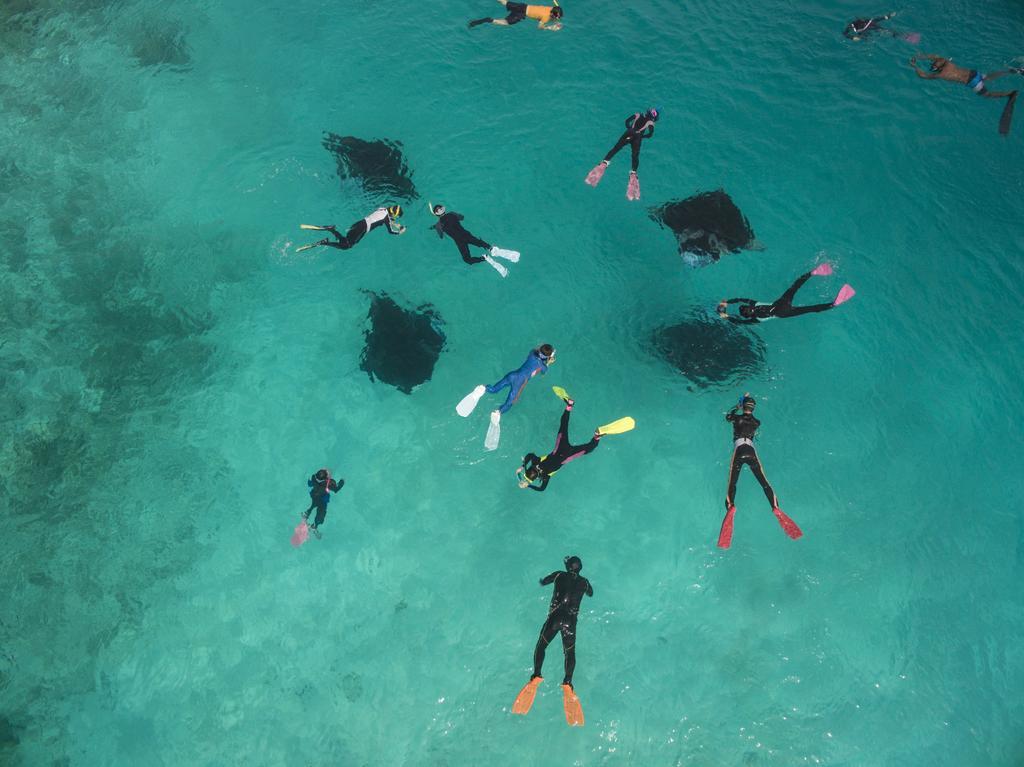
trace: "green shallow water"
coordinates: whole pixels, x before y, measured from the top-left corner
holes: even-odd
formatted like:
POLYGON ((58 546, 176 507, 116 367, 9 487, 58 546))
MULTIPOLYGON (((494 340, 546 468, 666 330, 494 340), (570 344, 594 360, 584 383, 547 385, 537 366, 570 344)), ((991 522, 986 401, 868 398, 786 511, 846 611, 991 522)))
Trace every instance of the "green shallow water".
MULTIPOLYGON (((453 765, 547 763, 570 765, 1011 765, 1024 761, 1020 577, 1024 574, 1019 409, 1024 138, 996 135, 999 107, 952 85, 919 81, 905 64, 912 49, 898 42, 843 43, 842 23, 869 10, 850 4, 719 3, 568 6, 564 32, 462 27, 493 8, 485 1, 452 5, 320 3, 19 3, 0 10, 0 387, 0 523, 4 593, 0 606, 0 763, 19 765, 453 765), (451 243, 436 241, 423 200, 408 204, 406 237, 371 233, 354 251, 295 253, 301 222, 351 223, 381 202, 338 180, 323 132, 401 141, 420 194, 464 213, 469 230, 524 255, 507 278, 462 264, 451 243), (825 257, 838 274, 804 287, 803 298, 823 301, 846 280, 859 294, 841 311, 758 327, 766 364, 744 380, 703 388, 684 379, 652 350, 651 334, 733 294, 769 299, 825 257), (556 642, 533 713, 523 720, 508 711, 529 670, 549 594, 535 585, 569 553, 579 553, 596 591, 581 612, 575 681, 588 722, 581 731, 564 726, 556 642), (360 371, 368 291, 387 292, 406 306, 433 305, 448 337, 431 379, 407 396, 360 371), (765 247, 696 271, 683 267, 671 235, 648 219, 646 207, 719 187, 731 194, 765 247), (746 389, 759 398, 759 451, 785 509, 806 531, 799 543, 782 535, 749 472, 741 477, 733 549, 715 549, 731 439, 721 413, 746 389), (549 450, 560 414, 552 383, 576 395, 573 437, 627 413, 639 426, 558 474, 545 494, 519 492, 511 476, 523 452, 549 450), (500 449, 484 453, 487 402, 464 421, 452 409, 476 383, 495 380, 542 340, 557 345, 560 359, 505 418, 500 449), (616 138, 624 115, 658 102, 665 114, 641 158, 642 203, 625 202, 626 157, 617 158, 596 191, 581 180, 616 138), (329 510, 323 538, 294 551, 287 542, 306 500, 305 477, 324 464, 348 482, 329 510)), ((903 10, 899 26, 923 32, 923 47, 989 71, 1019 54, 1024 18, 1016 2, 975 7, 932 0, 903 10)))

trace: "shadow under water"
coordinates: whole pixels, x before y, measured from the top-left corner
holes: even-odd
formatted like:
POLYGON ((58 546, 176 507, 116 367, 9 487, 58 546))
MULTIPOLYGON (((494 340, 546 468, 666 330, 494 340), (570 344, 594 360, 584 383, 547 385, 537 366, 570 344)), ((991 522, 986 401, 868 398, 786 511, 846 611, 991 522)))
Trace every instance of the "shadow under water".
POLYGON ((763 247, 758 243, 748 220, 723 190, 696 194, 683 200, 672 201, 650 209, 649 214, 651 219, 668 228, 676 234, 680 254, 688 265, 696 268, 718 261, 724 253, 737 253, 744 249, 759 250, 763 247))
POLYGON ((765 345, 758 337, 734 324, 707 313, 696 311, 689 318, 678 324, 659 328, 652 333, 651 342, 658 354, 699 388, 727 388, 742 380, 761 373, 765 366, 765 345))
POLYGON ((367 141, 351 136, 342 136, 328 132, 323 139, 323 146, 335 156, 338 175, 342 180, 351 179, 359 181, 366 193, 379 198, 413 200, 419 198, 403 155, 401 142, 384 140, 367 141))
POLYGON ((368 316, 370 326, 365 333, 365 344, 360 363, 360 369, 366 372, 372 380, 379 380, 395 387, 406 394, 411 394, 413 388, 431 379, 435 364, 444 347, 445 337, 441 331, 443 321, 430 305, 423 305, 413 310, 402 308, 389 295, 372 293, 368 316))

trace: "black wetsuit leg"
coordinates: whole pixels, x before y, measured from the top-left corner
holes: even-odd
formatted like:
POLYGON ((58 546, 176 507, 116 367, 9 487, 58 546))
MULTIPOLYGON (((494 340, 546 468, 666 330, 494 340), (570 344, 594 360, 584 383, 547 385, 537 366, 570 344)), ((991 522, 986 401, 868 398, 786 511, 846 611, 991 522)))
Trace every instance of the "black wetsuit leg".
POLYGON ((730 477, 726 500, 726 508, 734 505, 735 492, 739 474, 744 464, 749 465, 753 474, 760 484, 767 498, 773 509, 779 504, 773 489, 765 475, 755 449, 750 445, 743 444, 734 449, 730 471, 730 477))
POLYGON ((793 284, 772 306, 771 316, 782 318, 792 317, 808 313, 821 312, 833 308, 833 304, 829 303, 800 307, 793 307, 792 302, 797 292, 812 275, 812 272, 808 272, 797 279, 793 284))
POLYGON ((632 171, 635 173, 638 169, 641 143, 642 139, 639 135, 634 135, 630 140, 632 155, 632 171))
POLYGON ((562 683, 571 685, 576 662, 575 657, 575 640, 576 618, 561 612, 555 612, 550 615, 542 628, 534 653, 534 668, 533 677, 541 676, 547 646, 557 634, 561 633, 563 646, 565 675, 562 683))
POLYGON ((536 677, 542 676, 542 670, 547 646, 550 642, 559 632, 559 622, 556 615, 552 614, 548 618, 541 630, 535 649, 534 656, 534 669, 533 676, 536 677))
POLYGON ((329 239, 322 240, 317 244, 344 250, 350 249, 361 240, 368 230, 365 219, 361 219, 351 226, 345 236, 341 236, 336 229, 332 227, 328 230, 336 238, 336 242, 329 239))
POLYGON ((470 234, 469 237, 456 240, 456 244, 463 260, 468 264, 476 264, 484 261, 485 259, 481 257, 474 257, 470 255, 469 245, 475 245, 490 251, 491 245, 470 234))
POLYGON ((325 519, 327 508, 326 504, 322 505, 315 506, 317 512, 315 518, 314 522, 314 526, 318 527, 322 525, 325 519))
MULTIPOLYGON (((631 136, 630 132, 627 131, 622 135, 614 146, 606 155, 604 159, 605 162, 609 162, 614 156, 616 154, 630 142, 631 136)), ((633 150, 638 153, 638 148, 633 150)))

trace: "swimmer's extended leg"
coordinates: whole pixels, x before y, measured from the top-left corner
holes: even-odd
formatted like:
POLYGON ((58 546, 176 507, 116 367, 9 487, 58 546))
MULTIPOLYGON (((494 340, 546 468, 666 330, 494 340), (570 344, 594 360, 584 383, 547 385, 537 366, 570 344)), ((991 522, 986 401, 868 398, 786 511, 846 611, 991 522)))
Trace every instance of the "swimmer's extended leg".
POLYGON ((999 124, 999 133, 1004 136, 1008 135, 1011 125, 1014 108, 1017 95, 1017 91, 1013 91, 1008 97, 1002 113, 999 124))
POLYGON ((512 706, 512 714, 527 715, 532 707, 539 684, 544 680, 539 676, 534 676, 525 684, 518 694, 512 706))

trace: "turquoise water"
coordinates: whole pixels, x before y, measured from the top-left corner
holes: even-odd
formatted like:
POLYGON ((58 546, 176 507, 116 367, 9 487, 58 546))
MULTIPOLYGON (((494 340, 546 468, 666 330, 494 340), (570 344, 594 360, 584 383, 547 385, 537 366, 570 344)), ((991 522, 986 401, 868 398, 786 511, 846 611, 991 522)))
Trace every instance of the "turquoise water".
MULTIPOLYGON (((1024 124, 1004 140, 995 132, 1001 106, 948 84, 919 81, 905 64, 912 49, 893 40, 853 46, 839 36, 845 20, 875 10, 850 3, 575 3, 557 36, 528 28, 464 30, 463 21, 498 9, 493 3, 104 3, 8 2, 0 13, 0 282, 2 391, 0 673, 0 763, 18 765, 482 765, 1008 765, 1024 763, 1021 579, 1024 569, 1020 435, 1024 124), (322 132, 401 141, 421 195, 464 213, 471 231, 524 254, 505 281, 487 267, 469 268, 431 234, 423 201, 408 205, 404 238, 373 233, 351 252, 295 251, 301 222, 351 223, 380 202, 339 181, 322 132), (822 258, 837 264, 837 276, 808 284, 801 296, 824 300, 846 280, 859 295, 837 312, 758 327, 767 352, 763 373, 730 387, 696 388, 651 352, 649 335, 730 294, 769 299, 822 258), (363 290, 386 291, 411 307, 430 302, 444 319, 447 344, 430 381, 407 396, 358 370, 369 297, 363 290), (511 715, 550 596, 535 581, 577 552, 596 590, 580 617, 576 685, 588 722, 570 730, 561 711, 557 641, 531 715, 511 715), (647 219, 646 207, 721 186, 733 197, 766 247, 696 271, 683 267, 670 234, 647 219), (759 398, 759 451, 785 509, 806 531, 798 543, 783 536, 748 471, 741 477, 733 548, 716 549, 731 436, 721 414, 746 389, 759 398), (577 398, 573 437, 627 413, 639 426, 558 474, 545 494, 519 492, 511 476, 523 452, 549 448, 560 411, 549 385, 564 384, 577 398), (501 448, 483 452, 487 404, 465 421, 452 408, 475 383, 497 379, 542 340, 558 346, 559 362, 504 419, 501 448), (596 191, 581 181, 616 138, 624 115, 656 102, 665 112, 642 155, 643 202, 625 202, 626 155, 617 158, 596 191), (307 501, 305 477, 324 464, 349 481, 332 505, 322 538, 294 551, 287 541, 307 501)), ((905 8, 899 26, 924 33, 923 47, 988 71, 1023 52, 1024 14, 1014 1, 971 5, 933 0, 905 8)))

